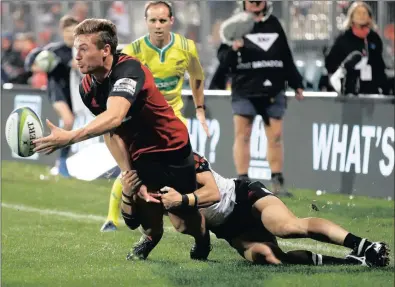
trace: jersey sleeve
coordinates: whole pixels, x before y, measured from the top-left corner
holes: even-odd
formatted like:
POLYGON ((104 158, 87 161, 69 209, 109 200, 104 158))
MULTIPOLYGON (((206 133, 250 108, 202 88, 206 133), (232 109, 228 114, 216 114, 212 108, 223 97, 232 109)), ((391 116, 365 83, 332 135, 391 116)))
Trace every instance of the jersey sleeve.
POLYGON ((133 60, 126 60, 121 63, 117 64, 116 68, 113 70, 114 84, 109 96, 118 96, 126 98, 129 102, 133 103, 138 95, 141 91, 144 86, 145 80, 145 74, 143 69, 139 61, 133 60))
POLYGON ((209 163, 205 157, 200 155, 195 152, 194 153, 194 161, 195 165, 196 173, 201 173, 206 171, 210 171, 211 172, 210 168, 210 164, 209 163))
POLYGON ((188 42, 188 50, 190 59, 189 60, 188 72, 191 77, 192 78, 196 80, 204 80, 204 72, 199 59, 198 53, 196 47, 195 42, 191 40, 187 40, 188 42))
POLYGON ((32 67, 36 57, 42 50, 41 48, 37 47, 35 48, 29 52, 29 53, 26 57, 24 63, 24 69, 29 72, 31 71, 32 67))

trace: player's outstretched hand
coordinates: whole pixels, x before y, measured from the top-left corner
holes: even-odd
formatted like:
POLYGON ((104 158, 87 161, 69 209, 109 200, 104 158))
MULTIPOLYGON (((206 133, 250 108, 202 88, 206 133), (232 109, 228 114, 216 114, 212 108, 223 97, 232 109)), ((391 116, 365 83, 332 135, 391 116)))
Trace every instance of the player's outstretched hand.
POLYGON ((152 196, 152 193, 149 193, 146 186, 144 185, 138 176, 137 171, 135 170, 130 170, 122 172, 120 180, 121 180, 123 191, 125 194, 130 195, 137 193, 137 196, 147 202, 160 203, 160 200, 159 200, 152 196))
POLYGON ((209 129, 206 120, 205 114, 205 110, 203 109, 197 109, 196 112, 196 116, 203 128, 208 138, 209 136, 210 138, 209 129))
POLYGON ((35 144, 34 152, 42 153, 46 154, 50 154, 59 149, 65 147, 70 144, 71 140, 71 132, 60 128, 56 126, 47 119, 46 123, 51 132, 48 136, 36 139, 32 142, 35 144))

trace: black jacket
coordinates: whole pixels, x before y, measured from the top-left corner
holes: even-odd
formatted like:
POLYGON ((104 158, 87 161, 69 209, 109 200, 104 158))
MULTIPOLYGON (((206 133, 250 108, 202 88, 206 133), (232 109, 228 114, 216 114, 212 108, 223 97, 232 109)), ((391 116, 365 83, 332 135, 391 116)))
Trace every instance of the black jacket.
POLYGON ((293 89, 303 88, 302 78, 295 65, 287 40, 285 33, 280 23, 276 17, 272 15, 265 21, 255 23, 252 31, 243 37, 244 45, 238 52, 233 51, 230 46, 223 44, 219 47, 218 54, 218 58, 220 63, 218 70, 223 74, 225 70, 228 70, 232 79, 232 93, 236 93, 242 96, 257 96, 264 95, 273 97, 281 91, 286 89, 286 81, 293 89))
POLYGON ((16 84, 28 84, 28 79, 32 74, 24 70, 24 62, 20 53, 12 49, 12 47, 7 50, 2 51, 1 63, 2 73, 2 78, 4 82, 16 84))
POLYGON ((368 55, 368 63, 372 69, 372 81, 360 81, 360 71, 355 69, 347 72, 346 79, 350 77, 355 77, 357 81, 351 80, 358 86, 353 88, 355 93, 366 94, 375 94, 379 93, 379 88, 382 88, 382 93, 387 94, 388 90, 387 83, 387 77, 385 73, 385 64, 382 55, 383 49, 383 45, 382 41, 377 33, 371 30, 367 37, 367 43, 362 39, 354 35, 354 34, 350 28, 338 36, 336 40, 325 60, 325 65, 327 70, 330 75, 334 73, 351 52, 358 51, 363 53, 367 46, 369 52, 364 54, 368 55))

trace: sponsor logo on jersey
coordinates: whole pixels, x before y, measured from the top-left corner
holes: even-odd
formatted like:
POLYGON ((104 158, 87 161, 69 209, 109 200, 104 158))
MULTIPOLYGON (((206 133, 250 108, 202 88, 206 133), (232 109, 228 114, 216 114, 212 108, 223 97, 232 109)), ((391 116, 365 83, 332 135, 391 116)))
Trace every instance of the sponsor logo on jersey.
POLYGON ((245 37, 253 43, 262 49, 262 50, 267 51, 270 49, 279 36, 279 34, 277 33, 257 33, 255 34, 247 34, 245 37))
POLYGON ((172 77, 162 78, 155 78, 155 83, 157 87, 160 91, 170 91, 174 90, 177 86, 180 79, 180 77, 176 76, 170 76, 172 77))
POLYGON ((124 78, 117 80, 114 85, 113 90, 115 92, 126 92, 132 95, 134 95, 136 88, 137 83, 135 80, 128 78, 124 78))
POLYGON ((236 68, 239 70, 251 69, 268 68, 283 68, 284 66, 283 61, 279 60, 263 60, 259 61, 247 62, 242 62, 238 64, 236 68))

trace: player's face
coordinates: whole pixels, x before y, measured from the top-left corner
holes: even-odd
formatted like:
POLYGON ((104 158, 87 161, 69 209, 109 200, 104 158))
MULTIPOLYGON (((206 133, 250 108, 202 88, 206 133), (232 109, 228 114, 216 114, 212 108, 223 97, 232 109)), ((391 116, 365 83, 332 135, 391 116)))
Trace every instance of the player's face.
POLYGON ((89 35, 82 35, 76 36, 74 42, 74 46, 77 51, 76 57, 77 65, 81 73, 86 74, 92 74, 100 69, 104 66, 104 59, 106 55, 107 51, 104 49, 98 49, 96 45, 97 38, 98 36, 94 34, 89 35))
POLYGON ((72 26, 71 26, 64 28, 62 32, 63 38, 63 39, 65 43, 68 47, 72 47, 74 42, 74 38, 73 33, 74 29, 76 26, 74 25, 72 26))
POLYGON ((146 21, 150 36, 151 39, 155 41, 162 41, 167 39, 174 21, 174 17, 169 17, 169 8, 164 5, 155 5, 150 7, 147 11, 146 21))
POLYGON ((266 1, 245 1, 245 10, 251 12, 255 13, 258 12, 262 11, 265 7, 266 3, 266 1))
POLYGON ((365 25, 369 24, 370 20, 370 17, 368 12, 366 8, 362 6, 358 6, 354 11, 353 15, 352 16, 352 22, 358 25, 365 25))

